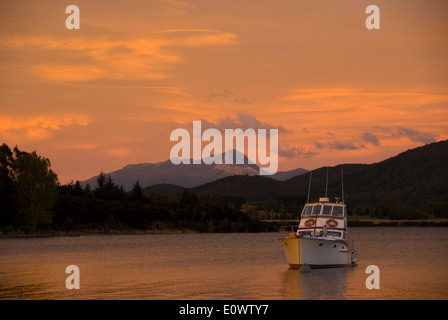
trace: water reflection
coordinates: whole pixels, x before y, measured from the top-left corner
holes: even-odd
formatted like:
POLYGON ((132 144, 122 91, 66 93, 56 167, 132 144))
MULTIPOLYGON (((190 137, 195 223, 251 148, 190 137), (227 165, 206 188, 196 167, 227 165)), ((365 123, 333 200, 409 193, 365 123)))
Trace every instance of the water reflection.
POLYGON ((43 282, 35 281, 34 283, 22 278, 16 278, 14 282, 4 282, 0 288, 0 297, 3 299, 51 299, 51 296, 49 296, 49 292, 54 291, 54 287, 52 283, 48 282, 43 282))
POLYGON ((432 299, 448 299, 448 254, 448 228, 376 228, 354 228, 353 232, 358 250, 358 266, 351 268, 325 269, 314 269, 309 273, 302 273, 298 270, 289 269, 276 233, 254 234, 224 234, 113 236, 89 236, 66 238, 22 239, 0 239, 0 299, 249 299, 432 299), (381 269, 381 290, 369 290, 365 288, 366 266, 374 264, 381 269), (78 265, 81 273, 81 290, 69 290, 65 287, 66 265, 78 265))
POLYGON ((303 273, 296 269, 288 269, 284 274, 284 294, 287 299, 304 299, 302 300, 315 299, 346 299, 345 295, 347 288, 347 284, 348 274, 352 268, 331 268, 327 269, 314 269, 308 273, 303 273))
POLYGON ((68 291, 65 287, 65 280, 64 265, 59 265, 46 262, 41 264, 31 264, 28 266, 21 264, 9 267, 3 268, 3 272, 0 272, 0 299, 56 299, 62 291, 68 291))

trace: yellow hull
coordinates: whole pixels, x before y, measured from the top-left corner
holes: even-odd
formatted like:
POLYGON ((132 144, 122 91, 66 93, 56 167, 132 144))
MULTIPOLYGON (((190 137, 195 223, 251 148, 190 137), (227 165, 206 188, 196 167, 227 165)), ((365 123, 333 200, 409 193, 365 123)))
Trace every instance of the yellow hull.
POLYGON ((302 263, 301 261, 300 246, 299 238, 284 238, 280 239, 283 244, 283 247, 287 261, 287 263, 291 266, 296 266, 300 267, 302 263))

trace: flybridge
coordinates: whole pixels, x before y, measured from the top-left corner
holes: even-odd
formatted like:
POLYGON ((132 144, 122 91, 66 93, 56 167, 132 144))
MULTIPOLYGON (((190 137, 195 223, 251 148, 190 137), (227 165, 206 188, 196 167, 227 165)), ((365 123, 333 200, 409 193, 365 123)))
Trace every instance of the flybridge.
MULTIPOLYGON (((278 169, 278 129, 269 129, 269 156, 267 150, 267 144, 266 129, 258 129, 257 132, 253 129, 247 129, 244 131, 240 128, 236 129, 225 129, 224 140, 225 152, 225 164, 234 164, 233 150, 236 149, 236 164, 244 164, 244 154, 246 147, 245 141, 247 140, 248 160, 248 164, 255 164, 254 159, 260 166, 259 175, 271 175, 276 173, 278 169)), ((221 132, 217 129, 213 128, 207 129, 202 133, 202 126, 201 121, 193 121, 193 140, 192 144, 193 154, 192 164, 223 164, 222 154, 223 138, 221 132), (210 142, 202 149, 202 141, 210 142)), ((170 141, 178 141, 178 143, 172 147, 170 154, 171 162, 176 165, 181 163, 186 164, 191 164, 190 155, 191 144, 190 141, 190 133, 185 129, 179 128, 172 131, 170 137, 170 141)))

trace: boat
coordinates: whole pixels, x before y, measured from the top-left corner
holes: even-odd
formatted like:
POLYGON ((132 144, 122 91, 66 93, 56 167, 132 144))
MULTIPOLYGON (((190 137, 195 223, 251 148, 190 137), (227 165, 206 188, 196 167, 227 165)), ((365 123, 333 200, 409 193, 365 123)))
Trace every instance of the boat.
MULTIPOLYGON (((328 197, 322 197, 316 202, 309 202, 309 190, 308 192, 308 199, 302 211, 300 221, 298 225, 291 225, 282 227, 281 231, 290 233, 286 236, 279 239, 282 243, 287 262, 290 268, 301 268, 305 267, 314 268, 349 267, 357 265, 357 255, 354 249, 354 243, 349 237, 347 225, 347 210, 343 198, 336 198, 332 203, 328 197)), ((328 168, 327 170, 327 186, 328 184, 328 168)), ((310 186, 311 184, 312 172, 310 175, 310 186)))

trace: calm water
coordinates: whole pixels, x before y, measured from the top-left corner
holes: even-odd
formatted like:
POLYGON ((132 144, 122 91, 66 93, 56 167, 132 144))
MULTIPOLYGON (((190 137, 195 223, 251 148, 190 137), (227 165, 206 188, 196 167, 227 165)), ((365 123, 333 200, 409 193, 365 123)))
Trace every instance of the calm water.
POLYGON ((302 273, 287 267, 278 233, 246 234, 190 234, 168 235, 97 235, 73 237, 20 239, 0 239, 0 299, 199 299, 204 300, 215 299, 254 300, 330 299, 448 299, 448 228, 378 228, 352 228, 351 232, 358 254, 358 266, 351 268, 314 270, 310 273, 302 273), (80 270, 80 290, 68 290, 65 286, 65 268, 69 265, 77 265, 80 270), (366 290, 365 282, 368 275, 364 272, 368 265, 377 265, 380 270, 380 290, 366 290))

